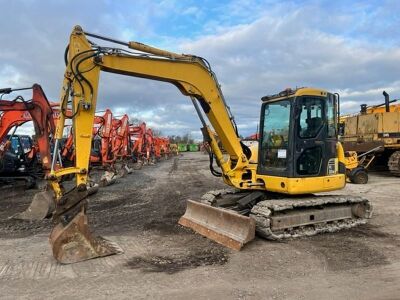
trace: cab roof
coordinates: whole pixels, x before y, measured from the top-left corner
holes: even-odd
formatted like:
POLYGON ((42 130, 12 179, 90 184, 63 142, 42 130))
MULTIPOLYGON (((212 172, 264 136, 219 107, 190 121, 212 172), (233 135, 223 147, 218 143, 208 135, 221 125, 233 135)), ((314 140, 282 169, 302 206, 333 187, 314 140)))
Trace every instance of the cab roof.
POLYGON ((294 89, 289 88, 282 91, 277 94, 269 95, 263 97, 260 99, 264 102, 274 101, 287 98, 290 97, 305 96, 303 95, 312 96, 326 96, 328 92, 324 90, 316 88, 305 87, 301 87, 293 90, 294 89))

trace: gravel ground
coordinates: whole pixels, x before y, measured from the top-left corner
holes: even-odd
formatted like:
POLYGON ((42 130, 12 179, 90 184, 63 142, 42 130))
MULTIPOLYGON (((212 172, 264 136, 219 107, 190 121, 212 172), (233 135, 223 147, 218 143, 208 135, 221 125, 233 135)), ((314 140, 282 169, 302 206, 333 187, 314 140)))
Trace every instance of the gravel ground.
POLYGON ((3 299, 41 299, 46 298, 81 299, 133 299, 150 298, 173 299, 349 299, 400 299, 400 226, 399 179, 383 173, 371 173, 368 185, 348 185, 344 190, 335 193, 362 195, 369 198, 374 206, 374 215, 369 224, 341 232, 279 242, 270 242, 257 238, 239 252, 230 250, 177 225, 177 221, 184 212, 186 199, 196 199, 209 190, 226 187, 221 181, 209 174, 207 157, 200 153, 186 153, 178 157, 150 166, 146 166, 121 179, 114 185, 100 189, 98 193, 90 198, 89 216, 92 227, 97 233, 118 243, 125 250, 124 254, 84 262, 72 265, 59 265, 52 258, 48 241, 51 224, 50 220, 31 222, 9 219, 12 215, 25 209, 35 191, 1 190, 0 209, 0 294, 3 299))

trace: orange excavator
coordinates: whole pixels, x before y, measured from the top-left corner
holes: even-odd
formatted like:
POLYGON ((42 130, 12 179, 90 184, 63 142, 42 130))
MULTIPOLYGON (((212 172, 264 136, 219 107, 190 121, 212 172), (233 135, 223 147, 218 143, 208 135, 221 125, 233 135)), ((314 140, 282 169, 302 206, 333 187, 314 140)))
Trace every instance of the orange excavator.
POLYGON ((116 179, 115 162, 116 158, 112 150, 113 128, 113 115, 110 109, 106 109, 103 116, 95 116, 93 132, 94 137, 93 141, 91 154, 90 161, 92 165, 101 164, 104 169, 104 173, 100 180, 100 186, 106 186, 115 183, 116 179))
MULTIPOLYGON (((11 110, 7 111, 2 111, 3 106, 4 105, 0 104, 0 109, 1 113, 0 118, 0 142, 1 140, 0 149, 0 158, 4 157, 11 145, 11 139, 14 135, 17 128, 27 122, 32 121, 32 118, 28 111, 15 111, 11 110), (13 127, 14 129, 13 133, 7 139, 7 136, 13 127)), ((5 100, 0 100, 3 103, 5 103, 5 100)), ((8 106, 7 104, 7 108, 11 108, 8 106)))
POLYGON ((153 132, 151 128, 147 128, 146 131, 145 139, 146 143, 145 145, 146 149, 145 162, 148 164, 153 164, 155 163, 154 146, 154 137, 153 132))
POLYGON ((63 141, 63 144, 61 148, 61 153, 62 161, 66 162, 71 163, 74 161, 75 154, 73 146, 73 137, 72 128, 71 128, 67 138, 63 141))
POLYGON ((129 160, 130 149, 128 141, 129 135, 129 118, 127 114, 124 114, 121 119, 114 118, 112 123, 113 127, 113 131, 112 148, 111 152, 113 153, 114 158, 119 166, 119 173, 121 177, 132 172, 131 168, 128 165, 129 160))
POLYGON ((161 160, 159 159, 165 158, 165 159, 169 158, 170 152, 170 143, 168 138, 162 137, 155 137, 153 138, 154 142, 154 153, 156 160, 161 160))
MULTIPOLYGON (((25 90, 32 89, 33 94, 31 100, 25 100, 21 95, 12 100, 0 100, 0 137, 1 145, 0 155, 1 175, 0 180, 5 181, 26 181, 30 187, 43 172, 45 177, 50 172, 52 160, 51 155, 51 139, 55 132, 55 122, 56 114, 54 108, 59 105, 56 103, 50 103, 40 85, 35 84, 31 87, 27 88, 14 89, 10 88, 0 89, 1 98, 5 94, 25 90), (16 128, 29 121, 33 121, 35 132, 35 143, 31 142, 30 136, 18 136, 14 135, 16 128), (21 137, 31 146, 23 147, 21 137), (13 133, 9 134, 8 133, 14 128, 13 133), (13 151, 7 151, 11 147, 13 151), (38 161, 38 155, 40 158, 40 164, 38 161)), ((14 217, 22 219, 43 219, 52 211, 54 206, 51 192, 43 191, 35 195, 28 209, 14 217)))
POLYGON ((146 154, 146 124, 147 123, 143 122, 136 126, 132 125, 129 126, 129 138, 131 146, 132 158, 134 163, 136 163, 136 168, 140 168, 144 163, 146 154))
MULTIPOLYGON (((101 166, 105 171, 100 180, 100 186, 107 186, 115 183, 116 179, 115 162, 117 158, 114 154, 113 147, 113 115, 110 109, 105 109, 103 116, 97 115, 94 118, 94 125, 92 131, 93 138, 90 156, 90 162, 91 166, 101 166)), ((70 132, 62 147, 61 156, 64 161, 73 162, 76 155, 73 142, 74 140, 74 136, 71 128, 70 132)))
POLYGON ((111 154, 111 150, 112 132, 113 127, 112 126, 113 115, 110 109, 106 109, 103 116, 95 116, 94 123, 93 131, 93 135, 95 142, 92 146, 91 161, 93 163, 101 163, 104 167, 109 168, 113 168, 114 160, 111 154), (101 141, 100 145, 95 141, 101 141))
POLYGON ((2 95, 21 90, 32 89, 33 93, 32 99, 27 101, 22 96, 18 96, 13 100, 0 100, 0 110, 1 114, 0 125, 0 139, 3 151, 0 151, 0 155, 3 154, 6 147, 7 141, 3 142, 6 136, 12 128, 16 128, 26 122, 33 121, 35 129, 35 135, 43 167, 46 170, 50 170, 51 166, 50 141, 49 136, 54 134, 55 130, 55 125, 52 106, 58 105, 55 103, 50 104, 43 90, 40 85, 34 84, 31 88, 15 89, 8 88, 4 89, 0 89, 0 94, 2 95))

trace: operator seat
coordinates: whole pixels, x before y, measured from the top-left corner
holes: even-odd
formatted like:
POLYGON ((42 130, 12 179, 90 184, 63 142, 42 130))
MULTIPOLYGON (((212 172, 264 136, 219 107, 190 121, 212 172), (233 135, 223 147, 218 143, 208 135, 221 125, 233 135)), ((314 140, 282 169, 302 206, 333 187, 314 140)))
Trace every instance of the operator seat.
POLYGON ((321 117, 314 117, 306 120, 307 126, 307 127, 304 131, 303 137, 312 137, 316 136, 323 123, 321 117))

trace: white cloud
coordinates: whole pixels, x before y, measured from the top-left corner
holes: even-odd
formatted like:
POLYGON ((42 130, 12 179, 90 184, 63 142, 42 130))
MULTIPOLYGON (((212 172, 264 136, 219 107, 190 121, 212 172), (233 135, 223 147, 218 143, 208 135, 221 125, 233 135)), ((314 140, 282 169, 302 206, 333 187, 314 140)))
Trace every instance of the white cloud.
POLYGON ((268 12, 261 18, 249 24, 235 26, 221 34, 212 34, 181 44, 183 52, 195 53, 207 58, 210 62, 222 83, 222 87, 235 115, 240 128, 247 128, 240 120, 245 111, 253 111, 253 120, 257 120, 260 103, 257 99, 266 94, 275 93, 288 87, 314 86, 323 88, 333 92, 340 91, 343 103, 352 103, 356 100, 357 105, 344 104, 343 109, 350 109, 364 102, 379 100, 384 89, 398 95, 400 91, 398 87, 398 75, 400 71, 400 49, 363 41, 355 41, 346 37, 322 31, 315 27, 307 9, 298 9, 273 15, 268 12))
POLYGON ((341 108, 342 112, 345 112, 354 111, 358 108, 360 104, 358 102, 354 101, 346 101, 341 103, 341 108))
POLYGON ((201 13, 201 11, 198 7, 194 6, 190 6, 190 7, 184 9, 182 12, 183 15, 192 15, 196 17, 197 15, 201 13))
POLYGON ((1 65, 0 63, 0 82, 2 83, 2 87, 11 87, 20 86, 24 85, 25 81, 23 77, 14 66, 10 65, 1 65))

